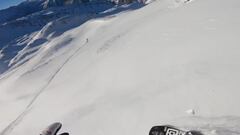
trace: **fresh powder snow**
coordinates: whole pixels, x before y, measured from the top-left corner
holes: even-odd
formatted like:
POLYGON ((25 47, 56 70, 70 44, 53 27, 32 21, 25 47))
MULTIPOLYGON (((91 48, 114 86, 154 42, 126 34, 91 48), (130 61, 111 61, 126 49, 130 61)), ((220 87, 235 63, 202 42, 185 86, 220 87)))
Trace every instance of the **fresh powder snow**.
MULTIPOLYGON (((96 13, 85 16, 78 15, 81 10, 71 10, 72 16, 66 16, 67 8, 63 7, 46 9, 21 18, 23 22, 36 21, 41 16, 54 14, 50 19, 46 19, 37 26, 31 27, 27 23, 23 26, 29 29, 21 31, 15 35, 8 35, 9 39, 0 38, 0 50, 0 64, 6 64, 5 72, 1 74, 0 83, 0 135, 37 135, 50 124, 56 122, 64 123, 62 131, 68 132, 72 135, 147 135, 152 126, 170 124, 186 130, 200 130, 206 135, 240 135, 240 110, 239 106, 240 100, 240 81, 240 37, 240 0, 154 0, 143 6, 136 3, 118 6, 105 5, 96 13), (12 50, 17 52, 12 54, 12 50)), ((2 31, 6 32, 14 24, 22 25, 21 20, 0 24, 0 36, 2 31)))

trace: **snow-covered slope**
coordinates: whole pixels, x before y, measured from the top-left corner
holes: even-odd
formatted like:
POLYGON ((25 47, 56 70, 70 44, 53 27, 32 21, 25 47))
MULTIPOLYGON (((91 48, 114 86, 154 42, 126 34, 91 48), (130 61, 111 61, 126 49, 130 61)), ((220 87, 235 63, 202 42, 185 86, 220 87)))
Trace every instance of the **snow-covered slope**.
POLYGON ((15 67, 22 64, 31 58, 34 54, 41 46, 41 44, 47 42, 55 36, 60 35, 64 32, 75 27, 80 25, 91 18, 96 17, 99 13, 114 7, 114 4, 109 2, 95 2, 80 4, 73 4, 65 6, 64 5, 60 5, 52 7, 50 5, 46 4, 47 0, 34 0, 32 1, 26 1, 22 3, 17 6, 9 8, 5 10, 0 10, 0 53, 1 55, 0 60, 0 64, 2 67, 2 71, 0 68, 0 73, 7 70, 7 69, 15 67), (45 34, 40 34, 45 32, 46 30, 45 34))
POLYGON ((100 17, 90 20, 78 27, 64 33, 41 45, 41 47, 36 53, 34 57, 24 64, 2 75, 0 83, 0 125, 1 135, 16 135, 37 134, 49 124, 58 121, 64 124, 63 130, 68 131, 72 135, 130 135, 134 134, 141 135, 147 135, 151 126, 159 124, 173 124, 186 129, 198 129, 209 135, 240 135, 240 109, 238 108, 240 101, 239 95, 240 55, 239 37, 240 33, 240 13, 240 0, 198 0, 192 1, 158 0, 143 8, 114 15, 100 17), (185 112, 190 109, 195 109, 195 116, 190 116, 185 112))

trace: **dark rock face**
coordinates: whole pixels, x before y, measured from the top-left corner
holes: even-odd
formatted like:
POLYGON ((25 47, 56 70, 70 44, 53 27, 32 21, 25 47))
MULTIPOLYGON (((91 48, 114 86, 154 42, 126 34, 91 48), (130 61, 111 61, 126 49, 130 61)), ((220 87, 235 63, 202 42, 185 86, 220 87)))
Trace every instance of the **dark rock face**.
POLYGON ((118 3, 119 4, 128 4, 133 2, 135 0, 119 0, 118 3))
POLYGON ((44 9, 51 7, 66 6, 73 5, 77 5, 85 3, 94 2, 96 3, 97 1, 98 3, 105 2, 115 2, 116 4, 115 0, 45 0, 44 5, 44 9))
POLYGON ((118 5, 127 4, 129 4, 135 2, 141 3, 145 3, 146 0, 111 0, 111 2, 113 2, 118 5))
POLYGON ((47 0, 44 4, 44 8, 54 7, 59 6, 71 5, 78 4, 82 3, 82 0, 47 0))

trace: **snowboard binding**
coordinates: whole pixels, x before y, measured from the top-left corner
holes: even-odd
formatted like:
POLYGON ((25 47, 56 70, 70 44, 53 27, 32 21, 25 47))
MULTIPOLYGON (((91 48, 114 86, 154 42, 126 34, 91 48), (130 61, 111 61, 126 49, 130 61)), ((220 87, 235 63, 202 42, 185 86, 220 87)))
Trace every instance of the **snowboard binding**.
POLYGON ((164 125, 160 126, 156 126, 152 127, 149 133, 149 135, 203 135, 200 131, 190 130, 191 131, 186 131, 182 130, 170 125, 164 125))

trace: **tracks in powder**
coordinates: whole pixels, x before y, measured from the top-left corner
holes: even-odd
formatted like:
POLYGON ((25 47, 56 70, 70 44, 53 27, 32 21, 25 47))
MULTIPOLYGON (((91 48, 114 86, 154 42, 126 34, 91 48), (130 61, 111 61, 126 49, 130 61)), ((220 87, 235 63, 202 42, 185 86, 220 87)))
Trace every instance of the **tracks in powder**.
POLYGON ((46 89, 48 87, 58 74, 69 61, 83 48, 87 45, 88 41, 86 41, 83 45, 78 48, 77 49, 74 53, 67 58, 60 67, 56 70, 48 81, 38 92, 33 98, 21 114, 5 128, 0 134, 1 135, 8 135, 23 119, 28 113, 31 109, 33 105, 33 104, 37 99, 46 89))

